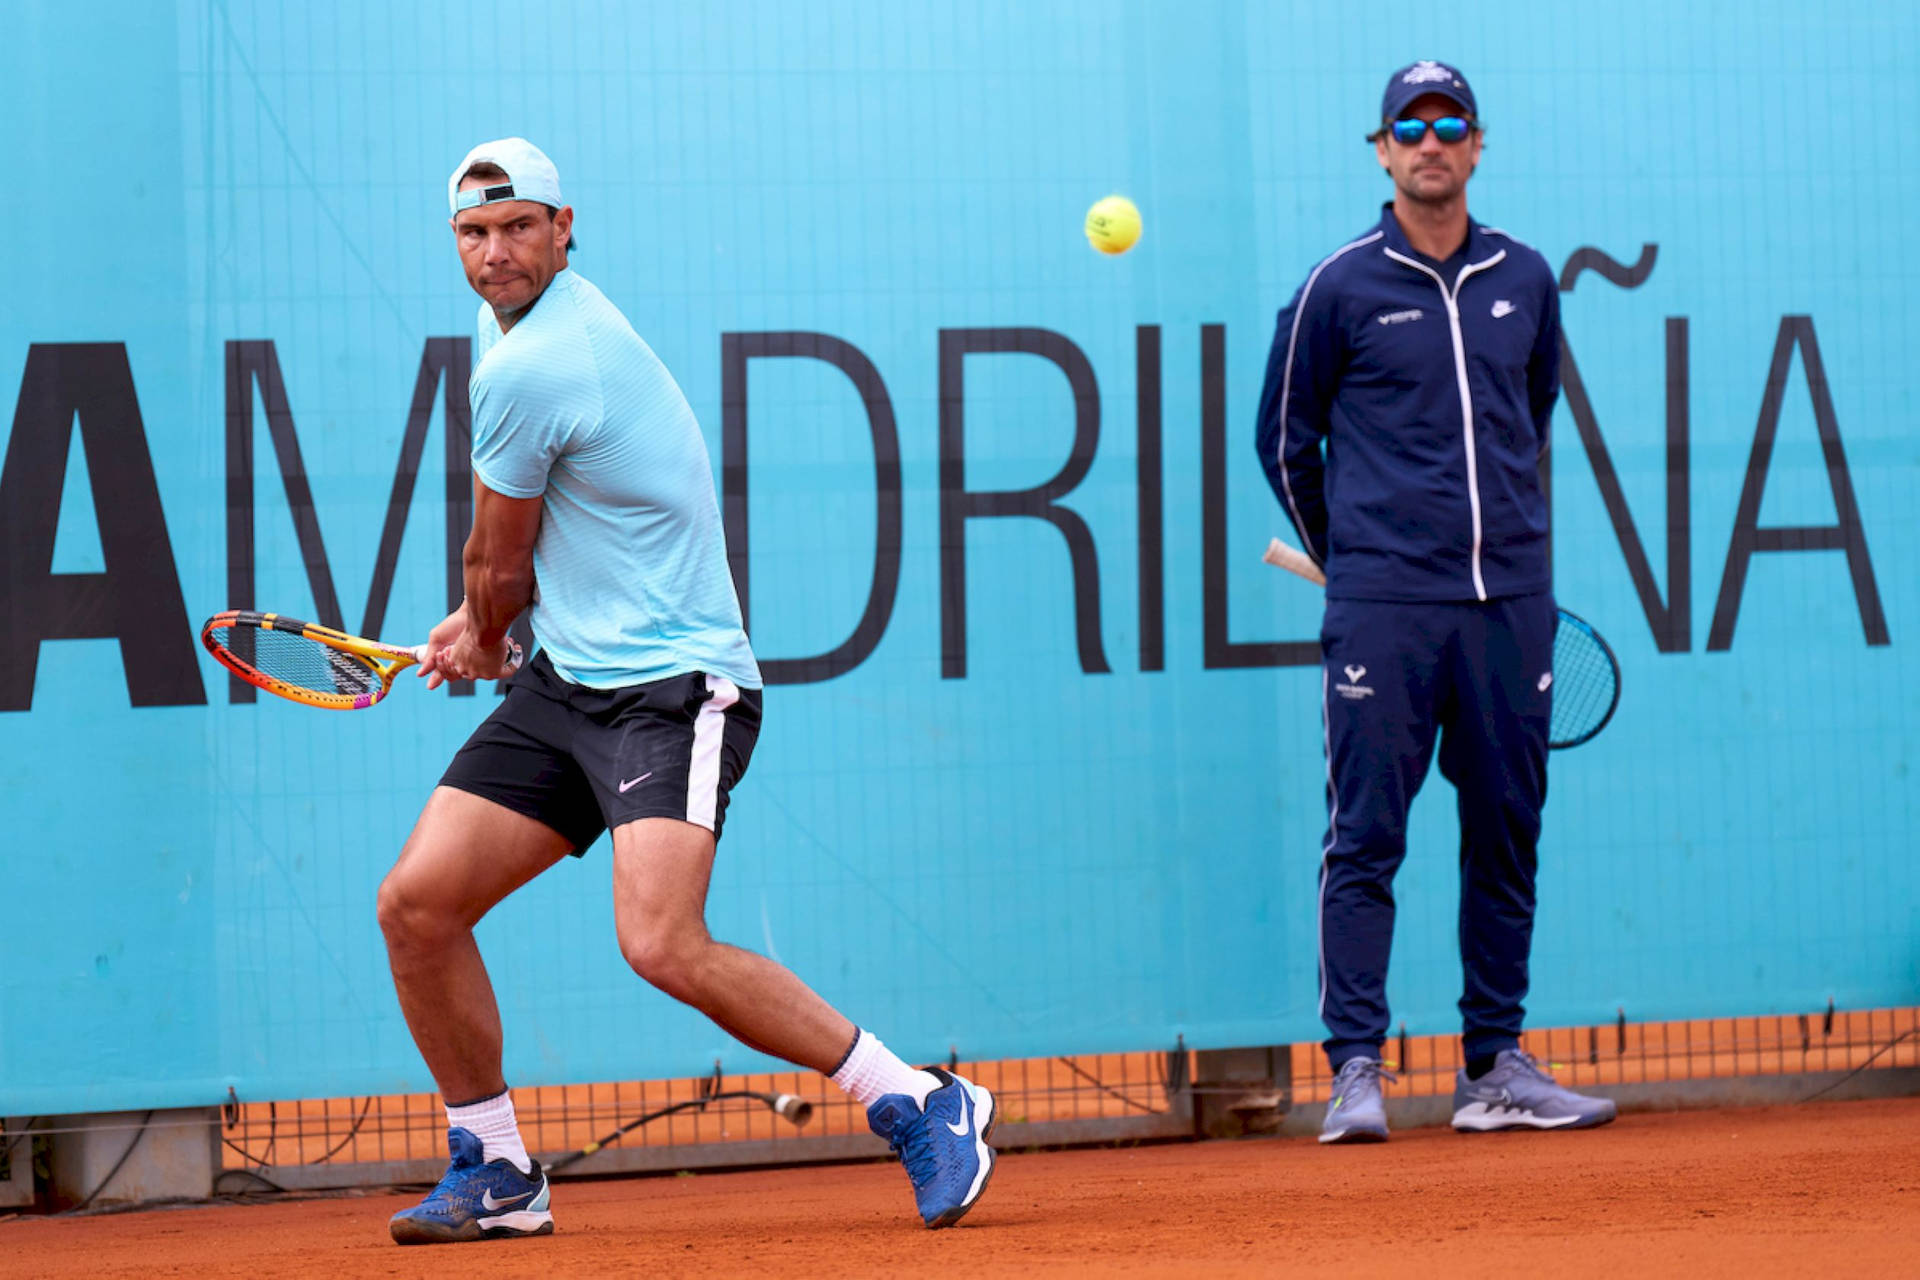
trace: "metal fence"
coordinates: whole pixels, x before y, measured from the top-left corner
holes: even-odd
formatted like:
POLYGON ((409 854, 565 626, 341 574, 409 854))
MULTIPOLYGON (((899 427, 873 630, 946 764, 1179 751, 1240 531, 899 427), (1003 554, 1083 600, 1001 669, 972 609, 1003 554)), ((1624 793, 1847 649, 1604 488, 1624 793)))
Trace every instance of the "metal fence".
MULTIPOLYGON (((516 1106, 528 1147, 551 1160, 587 1148, 643 1115, 680 1108, 631 1130, 566 1170, 581 1175, 777 1165, 873 1157, 885 1153, 859 1107, 818 1074, 795 1072, 517 1089, 516 1106), (746 1093, 796 1096, 812 1108, 805 1127, 795 1127, 746 1093)), ((1829 1091, 1855 1073, 1920 1066, 1920 1007, 1636 1024, 1619 1015, 1613 1023, 1529 1031, 1522 1044, 1571 1087, 1633 1092, 1635 1086, 1703 1081, 1698 1101, 1806 1100, 1829 1091), (1736 1084, 1769 1078, 1782 1086, 1757 1093, 1736 1084)), ((1295 1044, 1272 1052, 1269 1082, 1209 1070, 1209 1056, 1188 1049, 946 1064, 993 1090, 1001 1111, 996 1143, 1004 1149, 1192 1138, 1213 1130, 1205 1118, 1244 1100, 1249 1127, 1271 1129, 1316 1119, 1332 1079, 1317 1044, 1295 1044)), ((444 1159, 445 1119, 436 1095, 404 1095, 281 1102, 234 1101, 222 1113, 224 1167, 217 1190, 230 1193, 431 1181, 444 1159)), ((1411 1036, 1403 1030, 1387 1045, 1389 1104, 1448 1095, 1462 1060, 1455 1036, 1411 1036)))

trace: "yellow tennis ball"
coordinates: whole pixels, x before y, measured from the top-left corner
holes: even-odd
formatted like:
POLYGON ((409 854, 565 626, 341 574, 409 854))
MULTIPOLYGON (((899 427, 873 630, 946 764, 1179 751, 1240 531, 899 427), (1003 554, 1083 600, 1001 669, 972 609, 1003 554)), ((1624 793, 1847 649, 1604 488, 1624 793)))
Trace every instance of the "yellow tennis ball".
POLYGON ((1111 255, 1123 254, 1136 243, 1141 233, 1141 219, 1137 207, 1128 199, 1119 195, 1111 195, 1098 201, 1090 208, 1085 221, 1085 233, 1091 245, 1100 252, 1111 255))

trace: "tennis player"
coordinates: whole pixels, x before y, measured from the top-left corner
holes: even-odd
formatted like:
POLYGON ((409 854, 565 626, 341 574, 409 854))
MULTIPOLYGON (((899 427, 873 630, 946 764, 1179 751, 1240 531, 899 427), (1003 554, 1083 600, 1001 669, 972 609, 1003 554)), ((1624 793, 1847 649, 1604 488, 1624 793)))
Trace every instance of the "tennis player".
POLYGON ((1535 909, 1536 853, 1545 794, 1555 612, 1548 549, 1548 509, 1537 472, 1559 386, 1559 311, 1554 273, 1536 250, 1469 217, 1465 192, 1484 141, 1473 91, 1456 68, 1425 60, 1392 74, 1370 142, 1395 191, 1376 226, 1320 262, 1279 316, 1258 413, 1257 449, 1273 490, 1328 582, 1321 638, 1329 814, 1320 873, 1320 1008, 1335 1078, 1321 1142, 1383 1141, 1389 1134, 1380 1089, 1389 1016, 1385 988, 1395 911, 1392 880, 1405 855, 1407 815, 1439 743, 1440 770, 1459 793, 1464 1070, 1455 1079, 1453 1126, 1462 1130, 1589 1127, 1613 1119, 1615 1104, 1564 1090, 1519 1045, 1535 909))
POLYGON ((502 1023, 472 928, 501 899, 610 830, 616 928, 622 952, 639 975, 757 1050, 824 1072, 867 1108, 870 1127, 903 1159, 927 1227, 955 1223, 982 1194, 992 1170, 994 1101, 987 1090, 941 1069, 913 1069, 775 962, 712 939, 703 920, 710 875, 731 792, 748 766, 762 718, 762 687, 729 574, 708 455, 694 415, 672 377, 607 297, 568 265, 574 218, 550 159, 525 139, 510 138, 474 147, 447 182, 453 235, 468 282, 480 296, 478 357, 471 378, 475 522, 464 552, 465 602, 432 630, 421 672, 430 681, 501 678, 509 668, 508 624, 528 606, 539 653, 512 678, 503 701, 454 757, 379 892, 378 911, 401 1008, 447 1106, 451 1167, 425 1201, 392 1217, 391 1236, 405 1245, 551 1233, 548 1179, 526 1150, 502 1072, 502 1023))

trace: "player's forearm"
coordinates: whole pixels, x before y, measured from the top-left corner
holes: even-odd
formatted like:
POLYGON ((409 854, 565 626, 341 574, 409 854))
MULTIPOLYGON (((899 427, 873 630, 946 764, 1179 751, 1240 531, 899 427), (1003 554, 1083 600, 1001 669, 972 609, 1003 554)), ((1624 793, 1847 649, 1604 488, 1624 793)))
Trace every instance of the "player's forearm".
POLYGON ((497 644, 514 619, 531 603, 534 579, 531 556, 502 556, 475 538, 469 538, 463 560, 468 625, 473 641, 484 649, 497 644))

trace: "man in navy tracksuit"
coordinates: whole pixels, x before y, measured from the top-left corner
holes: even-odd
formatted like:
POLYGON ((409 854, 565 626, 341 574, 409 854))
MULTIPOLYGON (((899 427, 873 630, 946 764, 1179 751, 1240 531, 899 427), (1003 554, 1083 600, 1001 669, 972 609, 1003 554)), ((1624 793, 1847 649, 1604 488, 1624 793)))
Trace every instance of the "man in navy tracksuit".
POLYGON ((1257 450, 1281 505, 1328 582, 1321 642, 1329 817, 1320 875, 1320 1004, 1335 1081, 1321 1142, 1385 1140, 1380 1054, 1389 1028, 1385 984, 1394 918, 1392 879, 1405 854, 1408 811, 1439 743, 1440 771, 1458 789, 1462 888, 1459 920, 1466 1069, 1456 1077, 1454 1126, 1461 1129, 1586 1127, 1613 1119, 1614 1103, 1563 1090, 1519 1047, 1535 902, 1536 849, 1544 800, 1555 609, 1548 554, 1548 508, 1536 470, 1558 391, 1559 324, 1556 279, 1539 252, 1468 217, 1464 192, 1483 145, 1474 96, 1458 70, 1428 60, 1390 78, 1373 143, 1396 192, 1377 225, 1318 264, 1279 317, 1258 414, 1257 450))

